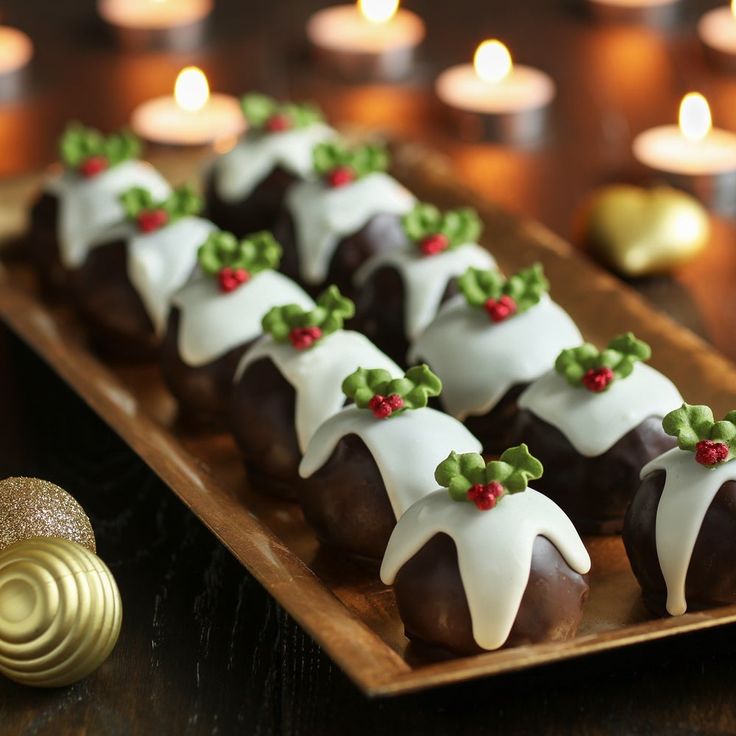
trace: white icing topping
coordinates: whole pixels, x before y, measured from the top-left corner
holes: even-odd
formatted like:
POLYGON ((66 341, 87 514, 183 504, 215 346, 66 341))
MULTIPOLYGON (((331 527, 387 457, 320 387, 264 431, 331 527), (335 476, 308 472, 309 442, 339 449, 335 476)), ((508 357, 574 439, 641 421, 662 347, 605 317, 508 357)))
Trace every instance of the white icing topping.
POLYGON ((728 481, 736 481, 736 462, 732 461, 709 469, 696 462, 694 453, 674 448, 648 463, 641 471, 641 478, 661 469, 666 473, 665 485, 658 505, 655 530, 657 554, 667 590, 667 610, 673 617, 686 613, 685 583, 692 553, 707 511, 721 486, 728 481))
POLYGON ((416 249, 384 252, 377 254, 370 259, 355 273, 354 282, 361 287, 375 271, 386 266, 394 268, 402 278, 405 294, 404 332, 407 339, 414 340, 418 335, 432 320, 440 307, 443 296, 450 281, 461 275, 471 267, 483 269, 490 269, 496 266, 495 260, 488 251, 476 244, 469 243, 436 255, 425 257, 416 249))
POLYGON ((502 646, 508 637, 517 615, 530 575, 534 541, 541 535, 548 539, 558 550, 570 568, 581 574, 587 573, 591 566, 589 555, 571 521, 553 501, 532 489, 505 496, 492 511, 480 511, 471 503, 453 501, 444 489, 430 494, 413 505, 399 520, 391 536, 381 567, 381 579, 386 584, 392 584, 401 567, 418 552, 435 534, 444 533, 451 537, 456 544, 459 569, 470 612, 474 639, 481 648, 491 650, 502 646))
POLYGON ((376 419, 369 410, 350 406, 333 416, 320 426, 310 442, 299 468, 300 476, 308 478, 326 463, 341 438, 352 433, 362 439, 375 461, 384 483, 394 514, 398 518, 416 501, 436 487, 434 473, 437 465, 447 457, 452 450, 459 452, 480 452, 481 444, 462 424, 448 415, 429 408, 405 411, 398 416, 382 420, 376 419))
POLYGON ((490 411, 513 385, 533 381, 546 372, 561 350, 582 341, 580 332, 565 311, 545 294, 537 305, 522 313, 497 324, 492 323, 484 310, 469 307, 463 296, 459 295, 446 303, 434 320, 419 337, 409 351, 409 363, 426 360, 443 382, 442 402, 447 411, 461 420, 471 415, 483 415, 490 411))
POLYGON ((270 359, 289 383, 294 387, 296 395, 295 418, 295 427, 300 448, 303 453, 314 433, 322 423, 342 409, 346 400, 341 388, 343 379, 362 366, 385 369, 394 377, 402 377, 404 372, 361 333, 341 330, 325 337, 313 348, 302 351, 296 350, 289 344, 278 343, 269 336, 263 336, 243 357, 236 372, 235 380, 239 381, 247 367, 262 358, 270 359))
POLYGON ((271 173, 275 168, 280 167, 300 178, 308 178, 313 168, 312 151, 315 145, 336 135, 334 130, 322 123, 316 123, 307 127, 283 132, 247 135, 232 149, 217 160, 214 165, 214 172, 216 191, 223 200, 231 203, 247 197, 257 185, 271 173))
POLYGON ((161 334, 165 327, 172 295, 189 279, 195 268, 198 250, 211 232, 218 228, 210 221, 196 217, 185 217, 152 233, 137 233, 128 241, 127 260, 128 277, 140 296, 157 333, 161 334))
POLYGON ((149 164, 133 159, 122 163, 87 180, 72 172, 67 172, 48 181, 45 189, 59 198, 60 209, 57 230, 61 263, 68 268, 79 268, 84 262, 90 247, 101 242, 106 229, 121 222, 125 216, 123 208, 119 200, 120 195, 132 187, 139 186, 150 190, 156 200, 162 200, 169 196, 171 188, 159 173, 149 164))
POLYGON ((287 193, 286 204, 293 218, 302 279, 309 284, 319 284, 325 280, 334 251, 341 239, 358 231, 379 213, 402 215, 412 209, 415 199, 408 191, 389 175, 380 172, 371 174, 345 186, 334 188, 327 187, 320 181, 310 181, 297 183, 287 193))
POLYGON ((295 282, 278 272, 267 270, 255 275, 246 283, 228 293, 223 293, 220 289, 216 278, 205 276, 187 284, 172 296, 172 304, 180 309, 180 317, 178 339, 178 350, 183 363, 195 367, 204 365, 222 356, 230 350, 258 337, 262 332, 261 321, 264 314, 272 307, 284 304, 296 304, 308 310, 314 308, 314 302, 295 282))
POLYGON ((636 363, 631 375, 623 379, 614 380, 606 391, 594 394, 583 387, 572 386, 554 370, 550 371, 528 387, 519 398, 519 407, 530 411, 547 423, 557 428, 580 454, 586 457, 596 457, 607 451, 620 439, 649 417, 661 417, 682 405, 683 400, 678 390, 668 378, 644 363, 636 363))

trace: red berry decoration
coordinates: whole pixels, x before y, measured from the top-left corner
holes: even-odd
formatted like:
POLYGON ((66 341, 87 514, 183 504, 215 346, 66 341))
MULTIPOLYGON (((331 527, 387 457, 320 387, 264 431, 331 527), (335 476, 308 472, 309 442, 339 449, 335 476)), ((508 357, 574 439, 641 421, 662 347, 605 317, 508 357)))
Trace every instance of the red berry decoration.
POLYGON ((468 489, 467 494, 468 499, 474 503, 479 510, 485 511, 494 508, 500 497, 504 494, 505 490, 502 484, 497 481, 492 481, 486 484, 477 483, 473 485, 468 489))
POLYGON ((219 287, 222 292, 231 292, 250 279, 250 274, 246 269, 242 268, 234 269, 230 267, 223 267, 218 274, 219 287))
POLYGON ((394 411, 400 410, 404 405, 403 398, 397 394, 392 394, 387 397, 377 394, 369 401, 368 406, 376 418, 384 419, 390 417, 394 411))
POLYGON ((354 169, 348 166, 338 166, 330 171, 327 175, 327 182, 330 187, 334 188, 338 188, 349 184, 356 180, 357 177, 354 169))
POLYGON ((266 120, 264 127, 267 131, 272 133, 277 132, 283 132, 292 128, 293 124, 291 119, 288 115, 281 113, 276 113, 266 120))
POLYGON ((450 244, 449 238, 442 233, 435 233, 424 238, 419 245, 421 251, 423 255, 428 256, 436 255, 446 250, 450 244))
POLYGON ((696 454, 695 458, 698 463, 707 466, 711 466, 725 461, 728 456, 729 452, 728 446, 724 443, 710 440, 701 440, 696 445, 696 454))
POLYGON ((91 178, 96 176, 109 168, 109 163, 107 157, 100 155, 95 156, 91 156, 84 161, 79 167, 79 172, 86 178, 91 178))
POLYGON ((289 334, 289 338, 294 348, 298 350, 308 349, 317 341, 322 337, 322 330, 318 327, 296 327, 291 330, 289 334))
POLYGON ((137 218, 137 224, 140 231, 144 233, 150 233, 159 229, 167 224, 169 217, 167 212, 163 209, 154 209, 152 210, 145 210, 140 213, 137 218))
POLYGON ((485 302, 484 307, 491 320, 496 323, 501 322, 514 315, 517 311, 517 305, 514 299, 506 294, 497 299, 490 298, 485 302))
POLYGON ((587 371, 582 378, 582 382, 585 388, 594 393, 599 393, 605 390, 614 378, 614 374, 611 368, 605 366, 597 368, 592 368, 587 371))

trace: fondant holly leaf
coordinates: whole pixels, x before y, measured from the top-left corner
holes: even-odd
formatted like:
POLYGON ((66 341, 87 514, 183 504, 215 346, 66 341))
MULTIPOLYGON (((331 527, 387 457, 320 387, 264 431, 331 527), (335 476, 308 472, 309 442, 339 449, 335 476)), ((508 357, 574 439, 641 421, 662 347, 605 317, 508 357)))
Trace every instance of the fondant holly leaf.
POLYGON ((138 158, 141 152, 140 140, 130 132, 125 130, 106 136, 94 128, 84 126, 77 122, 68 125, 60 140, 59 147, 60 159, 66 168, 76 170, 86 176, 92 176, 127 160, 138 158))
POLYGON ((307 127, 324 119, 322 112, 317 106, 311 103, 300 103, 280 102, 273 98, 259 93, 252 93, 241 97, 241 107, 243 114, 249 125, 253 129, 275 132, 307 127))
POLYGON ((425 255, 432 255, 445 250, 450 250, 464 244, 476 242, 482 231, 482 223, 476 211, 471 208, 460 208, 443 213, 433 205, 425 203, 419 203, 407 214, 402 219, 402 224, 407 237, 416 244, 425 255))
POLYGON ((466 453, 460 454, 453 452, 436 468, 435 479, 440 486, 447 488, 454 501, 472 501, 482 510, 492 509, 504 494, 522 492, 527 488, 529 481, 540 478, 543 473, 543 465, 530 454, 526 445, 522 444, 505 450, 499 459, 486 463, 478 453, 466 453))
POLYGON ((322 338, 341 329, 345 321, 354 315, 355 308, 353 302, 341 294, 337 286, 332 285, 319 296, 315 307, 309 311, 296 304, 283 305, 271 308, 262 319, 263 331, 272 336, 275 341, 284 343, 290 341, 296 349, 305 349, 311 347, 322 338))
POLYGON ((593 392, 599 393, 608 389, 613 380, 625 378, 631 374, 637 362, 648 360, 651 356, 651 350, 648 344, 636 338, 633 333, 627 332, 612 339, 604 350, 600 351, 593 345, 589 343, 562 351, 555 362, 555 370, 573 386, 578 387, 582 386, 593 392))
POLYGON ((342 390, 360 409, 370 409, 377 418, 387 418, 401 413, 407 410, 425 408, 430 397, 438 396, 442 388, 441 380, 424 364, 411 367, 402 378, 392 378, 389 372, 383 369, 371 369, 359 368, 343 381, 342 390))
POLYGON ((137 221, 139 228, 145 232, 149 232, 172 223, 181 218, 198 214, 203 208, 203 200, 190 185, 182 185, 173 190, 169 196, 164 200, 157 201, 149 190, 142 187, 133 187, 119 196, 126 215, 129 219, 137 221))
POLYGON ((325 177, 332 186, 339 186, 376 172, 385 171, 389 165, 389 155, 385 146, 376 144, 365 144, 353 147, 349 147, 344 141, 326 141, 316 145, 313 151, 313 164, 315 172, 320 176, 325 177))
POLYGON ((492 321, 499 322, 513 315, 523 313, 540 302, 541 296, 549 290, 549 284, 544 274, 542 265, 537 263, 506 278, 496 269, 479 269, 472 267, 458 278, 458 287, 471 307, 485 309, 492 321))
POLYGON ((277 269, 280 263, 282 248, 270 232, 266 231, 257 232, 239 240, 232 233, 224 231, 217 231, 210 234, 206 241, 200 247, 198 253, 198 259, 201 269, 208 275, 219 276, 223 269, 244 269, 250 277, 264 270, 277 269))
POLYGON ((694 452, 696 461, 711 468, 733 459, 736 455, 736 411, 729 412, 723 420, 715 421, 712 410, 708 406, 683 404, 683 406, 669 413, 663 418, 662 425, 665 432, 677 439, 678 447, 683 450, 694 452))

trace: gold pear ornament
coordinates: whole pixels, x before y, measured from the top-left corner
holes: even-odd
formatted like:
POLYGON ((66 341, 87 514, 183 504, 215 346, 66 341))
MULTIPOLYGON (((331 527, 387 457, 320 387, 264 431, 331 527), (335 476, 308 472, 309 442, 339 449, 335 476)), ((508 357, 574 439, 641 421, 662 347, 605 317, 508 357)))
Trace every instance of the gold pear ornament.
POLYGON ((670 187, 662 186, 647 189, 629 185, 612 185, 599 190, 590 199, 581 218, 581 238, 598 258, 617 271, 629 277, 640 277, 669 271, 689 261, 707 246, 710 235, 709 215, 699 202, 684 192, 670 187))
POLYGON ((116 583, 109 569, 93 552, 77 543, 62 538, 32 538, 15 543, 0 552, 0 673, 21 684, 39 687, 58 687, 71 684, 89 675, 105 661, 117 642, 122 620, 122 604, 116 583))

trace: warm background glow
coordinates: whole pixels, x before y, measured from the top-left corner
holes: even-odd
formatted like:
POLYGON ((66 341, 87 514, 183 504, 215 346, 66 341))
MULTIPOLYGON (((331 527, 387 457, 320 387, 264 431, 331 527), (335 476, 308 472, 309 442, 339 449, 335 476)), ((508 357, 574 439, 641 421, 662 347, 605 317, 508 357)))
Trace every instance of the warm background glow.
POLYGON ((691 92, 684 96, 680 105, 679 112, 679 125, 683 135, 687 140, 694 141, 699 141, 706 137, 710 131, 712 124, 710 109, 707 101, 702 94, 691 92))
POLYGON ((477 49, 474 56, 474 67, 477 74, 484 82, 495 83, 499 82, 509 74, 512 68, 512 62, 510 54, 506 46, 498 40, 486 40, 481 43, 477 49))
POLYGON ((358 4, 360 11, 367 20, 374 23, 386 23, 394 16, 398 9, 399 4, 399 0, 358 0, 358 4))
POLYGON ((209 85, 207 79, 202 70, 193 66, 182 69, 176 80, 174 94, 177 103, 182 109, 193 112, 197 111, 203 108, 209 99, 209 85))

